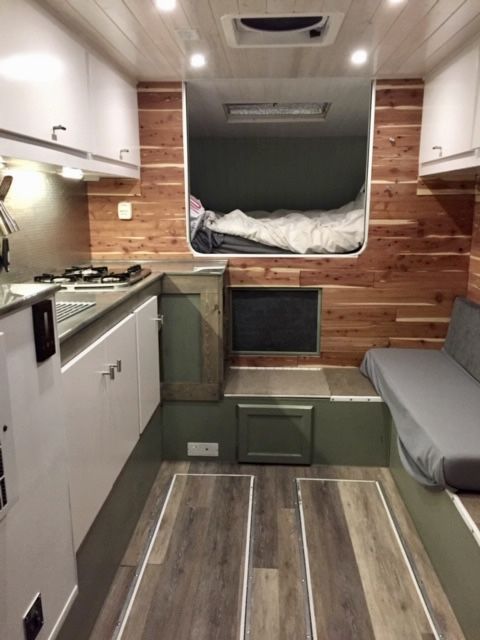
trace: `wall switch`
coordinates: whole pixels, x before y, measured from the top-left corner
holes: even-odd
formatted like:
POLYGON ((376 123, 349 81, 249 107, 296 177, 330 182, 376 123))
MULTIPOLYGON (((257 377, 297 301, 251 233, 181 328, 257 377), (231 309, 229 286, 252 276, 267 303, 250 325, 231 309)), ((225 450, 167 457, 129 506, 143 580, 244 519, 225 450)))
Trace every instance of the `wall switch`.
POLYGON ((187 455, 190 456, 218 457, 219 453, 219 447, 218 443, 211 443, 191 442, 187 442, 187 455))
POLYGON ((28 610, 25 614, 23 618, 25 636, 25 640, 35 640, 43 626, 44 622, 41 594, 39 592, 28 610))
POLYGON ((122 220, 131 220, 133 216, 132 203, 130 202, 124 201, 118 203, 117 211, 118 213, 118 218, 122 220))

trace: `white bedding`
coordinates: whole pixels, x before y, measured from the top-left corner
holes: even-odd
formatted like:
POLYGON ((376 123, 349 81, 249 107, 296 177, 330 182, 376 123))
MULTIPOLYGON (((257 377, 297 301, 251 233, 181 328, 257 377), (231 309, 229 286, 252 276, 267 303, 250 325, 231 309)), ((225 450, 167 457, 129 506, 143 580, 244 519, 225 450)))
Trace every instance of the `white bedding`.
POLYGON ((324 211, 295 211, 279 210, 272 213, 260 212, 261 217, 249 216, 239 209, 223 215, 208 210, 205 214, 204 225, 213 231, 243 237, 264 244, 284 249, 296 253, 342 253, 356 250, 362 245, 364 238, 364 208, 354 208, 359 206, 354 201, 336 210, 324 211))

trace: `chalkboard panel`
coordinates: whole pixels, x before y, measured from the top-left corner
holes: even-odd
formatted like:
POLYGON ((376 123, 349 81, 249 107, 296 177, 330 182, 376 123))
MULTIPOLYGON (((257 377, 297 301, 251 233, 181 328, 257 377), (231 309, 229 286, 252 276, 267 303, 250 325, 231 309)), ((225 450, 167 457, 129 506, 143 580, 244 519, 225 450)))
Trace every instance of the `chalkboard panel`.
POLYGON ((231 288, 231 331, 233 352, 282 353, 319 353, 319 291, 308 289, 231 288))

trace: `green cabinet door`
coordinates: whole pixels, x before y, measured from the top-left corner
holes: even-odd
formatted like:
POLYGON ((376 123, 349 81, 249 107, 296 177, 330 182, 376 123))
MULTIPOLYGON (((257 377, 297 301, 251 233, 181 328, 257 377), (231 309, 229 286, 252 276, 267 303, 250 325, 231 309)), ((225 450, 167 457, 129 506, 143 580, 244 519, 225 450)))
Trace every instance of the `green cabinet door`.
POLYGON ((237 406, 238 432, 238 458, 240 462, 282 463, 293 464, 311 464, 311 452, 313 405, 293 405, 241 404, 237 406))
POLYGON ((164 278, 162 290, 161 307, 164 320, 161 339, 162 367, 162 396, 163 400, 212 401, 220 398, 223 384, 223 277, 216 275, 169 275, 164 278))

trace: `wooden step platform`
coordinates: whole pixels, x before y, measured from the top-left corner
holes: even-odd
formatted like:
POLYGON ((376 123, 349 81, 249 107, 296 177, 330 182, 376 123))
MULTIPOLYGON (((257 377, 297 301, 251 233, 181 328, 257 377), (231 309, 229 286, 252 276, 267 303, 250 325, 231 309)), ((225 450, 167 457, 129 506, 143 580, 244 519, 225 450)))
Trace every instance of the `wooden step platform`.
POLYGON ((362 375, 357 367, 329 367, 325 368, 315 367, 282 368, 264 367, 230 367, 226 372, 226 378, 224 392, 225 397, 243 396, 315 398, 345 397, 360 398, 369 397, 378 399, 378 395, 368 379, 362 375))

